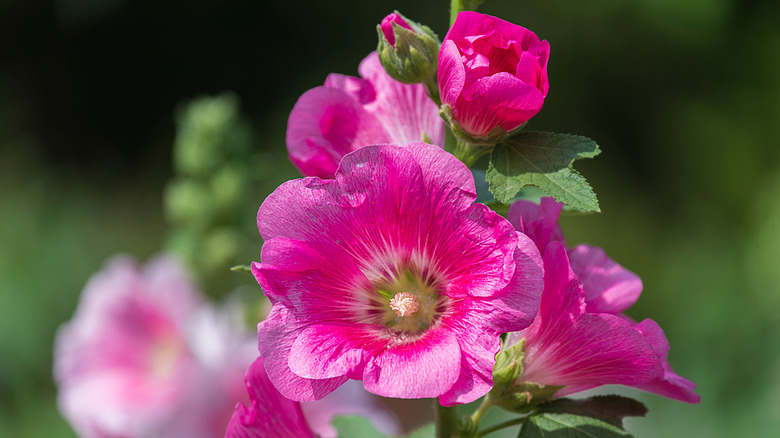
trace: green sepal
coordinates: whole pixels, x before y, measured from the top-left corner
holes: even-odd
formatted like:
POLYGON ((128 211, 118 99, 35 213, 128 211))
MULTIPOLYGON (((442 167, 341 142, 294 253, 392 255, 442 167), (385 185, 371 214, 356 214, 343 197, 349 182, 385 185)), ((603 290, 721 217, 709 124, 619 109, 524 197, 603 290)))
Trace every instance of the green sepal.
POLYGON ((378 431, 372 423, 367 418, 352 415, 336 416, 331 423, 336 430, 338 438, 387 438, 385 435, 378 431))
POLYGON ((527 186, 536 186, 557 200, 571 207, 584 211, 600 211, 597 198, 589 184, 572 166, 573 162, 579 159, 596 157, 600 152, 598 145, 588 138, 574 135, 530 131, 523 132, 496 146, 491 155, 486 177, 490 191, 499 202, 510 203, 520 190, 527 186))

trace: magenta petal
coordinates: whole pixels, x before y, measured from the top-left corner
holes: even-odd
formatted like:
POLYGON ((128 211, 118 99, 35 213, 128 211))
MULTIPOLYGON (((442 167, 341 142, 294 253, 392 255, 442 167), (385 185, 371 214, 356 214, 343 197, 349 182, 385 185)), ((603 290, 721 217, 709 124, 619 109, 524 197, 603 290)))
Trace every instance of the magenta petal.
POLYGON ((286 138, 289 156, 301 170, 312 171, 316 169, 316 173, 307 173, 323 177, 331 177, 337 168, 316 168, 315 163, 324 163, 323 152, 330 162, 337 164, 344 154, 368 144, 386 143, 389 139, 381 124, 373 115, 369 113, 347 92, 338 89, 322 86, 310 90, 303 94, 296 103, 289 117, 286 138))
POLYGON ((376 100, 376 91, 370 82, 364 79, 335 73, 331 73, 327 77, 324 84, 325 87, 341 90, 345 92, 351 96, 353 100, 363 105, 376 100))
MULTIPOLYGON (((404 84, 393 79, 388 75, 382 66, 376 52, 372 52, 361 62, 358 70, 361 76, 373 84, 376 94, 376 99, 372 102, 366 103, 364 107, 366 111, 374 116, 380 122, 388 136, 388 143, 403 145, 414 142, 422 141, 427 136, 433 145, 444 146, 444 126, 443 121, 439 115, 439 108, 428 96, 425 87, 421 84, 404 84)), ((375 142, 362 145, 384 143, 386 142, 375 142)))
POLYGON ((320 324, 307 327, 298 336, 291 349, 288 362, 292 371, 299 376, 312 379, 324 379, 349 375, 359 367, 363 366, 368 354, 361 346, 371 343, 375 338, 375 333, 371 333, 369 328, 352 325, 333 325, 320 324))
POLYGON ((492 374, 496 354, 500 348, 499 333, 486 333, 475 326, 472 330, 461 331, 461 370, 457 381, 453 384, 451 389, 440 396, 438 401, 444 406, 451 406, 457 404, 469 403, 475 401, 489 392, 493 385, 492 374))
POLYGON ((454 316, 446 321, 446 328, 456 334, 461 346, 461 369, 460 376, 451 389, 439 397, 439 402, 444 406, 472 402, 486 394, 492 387, 492 373, 496 355, 500 348, 500 334, 525 327, 521 318, 512 318, 519 315, 525 317, 523 309, 514 308, 501 299, 483 300, 474 300, 456 301, 452 310, 454 316))
POLYGON ((388 349, 368 363, 362 377, 366 390, 382 396, 398 398, 427 398, 436 397, 447 391, 457 380, 461 367, 461 351, 457 340, 451 332, 444 330, 430 330, 419 340, 399 345, 388 349))
POLYGON ((560 203, 549 197, 543 197, 538 204, 530 201, 520 200, 515 202, 510 206, 507 217, 516 229, 529 236, 536 244, 540 252, 544 252, 546 247, 549 242, 554 241, 565 243, 563 235, 557 223, 564 204, 560 203))
POLYGON ((669 346, 668 342, 661 328, 653 320, 647 319, 635 326, 636 330, 642 333, 663 361, 663 376, 646 383, 632 386, 639 389, 673 399, 689 403, 700 403, 700 396, 694 392, 697 384, 680 376, 675 373, 667 361, 667 357, 669 346))
POLYGON ((475 135, 486 136, 494 127, 499 126, 505 131, 512 131, 538 113, 541 109, 545 98, 536 87, 525 83, 511 74, 502 72, 497 74, 479 79, 463 90, 456 105, 457 109, 457 120, 463 129, 475 135))
POLYGON ((471 11, 465 11, 459 13, 455 21, 445 37, 445 40, 463 38, 475 35, 483 35, 495 33, 502 36, 505 41, 515 41, 520 44, 523 50, 527 50, 534 45, 539 43, 539 38, 531 31, 523 27, 496 17, 471 11))
POLYGON ((269 378, 280 392, 286 397, 298 401, 311 401, 320 399, 345 382, 348 377, 341 377, 317 380, 303 378, 292 372, 288 364, 288 358, 294 342, 302 331, 300 323, 296 321, 285 306, 280 304, 275 304, 269 317, 258 325, 258 347, 269 378))
POLYGON ((301 409, 300 403, 287 399, 280 394, 269 380, 261 358, 258 358, 247 371, 245 379, 251 402, 250 406, 238 405, 228 425, 225 438, 263 438, 316 437, 308 425, 301 409))
POLYGON ((582 244, 568 251, 569 256, 573 270, 583 283, 589 312, 617 314, 623 312, 635 303, 642 291, 642 281, 637 275, 621 266, 608 257, 601 248, 582 244))
POLYGON ((458 108, 455 105, 465 85, 465 78, 466 74, 459 50, 453 41, 449 40, 445 40, 442 45, 439 56, 437 75, 438 82, 441 100, 445 104, 449 105, 454 113, 456 120, 458 108))

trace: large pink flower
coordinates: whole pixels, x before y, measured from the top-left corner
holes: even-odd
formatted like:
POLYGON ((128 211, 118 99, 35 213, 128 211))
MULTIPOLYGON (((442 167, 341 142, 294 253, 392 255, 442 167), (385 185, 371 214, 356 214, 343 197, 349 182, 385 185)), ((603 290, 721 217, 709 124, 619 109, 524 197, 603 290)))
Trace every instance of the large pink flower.
POLYGON ((380 395, 401 398, 439 397, 443 405, 473 401, 488 392, 492 384, 492 371, 500 334, 527 326, 538 308, 541 285, 541 259, 532 241, 514 230, 510 224, 481 204, 473 204, 476 197, 473 177, 465 165, 439 148, 418 142, 405 146, 381 145, 362 148, 344 157, 334 180, 307 178, 286 182, 267 198, 258 212, 258 226, 265 243, 262 250, 262 263, 253 263, 253 272, 274 306, 269 318, 258 325, 259 349, 271 381, 285 397, 301 401, 318 400, 349 379, 362 380, 366 390, 380 395))
MULTIPOLYGON (((666 360, 669 348, 668 342, 661 328, 651 320, 646 320, 638 324, 621 313, 635 303, 642 291, 642 280, 635 274, 624 268, 607 256, 601 248, 584 244, 566 249, 572 270, 582 283, 587 311, 594 314, 601 313, 616 315, 629 322, 648 339, 652 347, 663 360, 663 372, 658 378, 640 385, 631 385, 643 390, 688 403, 698 403, 700 398, 694 391, 696 384, 676 374, 666 360)), ((541 253, 551 242, 558 242, 565 245, 564 237, 557 223, 563 204, 545 196, 538 205, 529 201, 517 201, 511 205, 507 217, 516 229, 524 233, 534 241, 541 253)))
POLYGON ((549 43, 541 40, 532 32, 522 27, 494 17, 474 12, 461 12, 445 37, 439 54, 438 75, 439 89, 442 103, 448 107, 453 121, 466 133, 475 137, 488 137, 496 127, 505 133, 516 129, 540 111, 549 88, 547 70, 550 48, 549 43))
POLYGON ((342 157, 346 154, 366 145, 385 143, 405 144, 417 141, 426 141, 436 145, 443 145, 444 135, 444 125, 438 113, 438 108, 427 95, 424 86, 420 84, 408 85, 400 83, 389 76, 380 63, 376 52, 372 52, 360 64, 358 70, 362 78, 358 78, 334 73, 328 76, 324 85, 310 90, 302 95, 293 108, 288 121, 286 140, 289 156, 294 165, 305 175, 332 178, 342 157))
POLYGON ((226 438, 337 438, 337 432, 330 422, 335 416, 347 414, 367 416, 385 435, 395 435, 400 432, 397 420, 388 412, 380 408, 359 385, 345 385, 321 400, 308 403, 301 403, 290 400, 282 396, 271 383, 268 378, 261 358, 258 358, 246 372, 245 380, 249 395, 250 402, 248 406, 238 405, 227 428, 226 438))
MULTIPOLYGON (((572 271, 564 248, 559 242, 553 242, 547 246, 544 256, 544 290, 539 311, 533 323, 522 331, 509 335, 508 342, 509 346, 525 338, 525 355, 522 374, 518 381, 565 387, 556 392, 555 396, 562 396, 606 384, 620 384, 632 386, 644 384, 662 375, 662 360, 640 330, 635 328, 627 321, 615 315, 591 313, 587 311, 582 284, 572 271)), ((648 320, 641 324, 653 324, 648 320)))
POLYGON ((86 286, 73 319, 59 329, 55 343, 54 372, 59 389, 58 398, 60 409, 80 436, 87 438, 136 438, 158 436, 200 438, 221 437, 236 402, 245 396, 240 377, 256 355, 251 337, 233 326, 228 316, 204 304, 178 263, 173 258, 159 257, 140 270, 130 259, 120 257, 110 261, 104 270, 95 275, 86 286))

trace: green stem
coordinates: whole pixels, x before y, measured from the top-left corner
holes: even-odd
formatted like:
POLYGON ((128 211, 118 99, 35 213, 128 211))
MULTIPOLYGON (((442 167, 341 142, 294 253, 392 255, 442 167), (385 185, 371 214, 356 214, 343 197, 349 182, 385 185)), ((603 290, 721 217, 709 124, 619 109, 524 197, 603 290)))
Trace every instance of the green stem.
POLYGON ((451 0, 450 15, 450 25, 451 27, 457 17, 458 13, 464 10, 464 0, 451 0))
POLYGON ((458 415, 456 407, 444 407, 439 403, 438 399, 434 399, 435 411, 436 434, 436 438, 451 438, 455 437, 458 429, 458 415))
POLYGON ((442 102, 441 101, 437 83, 436 82, 436 78, 434 74, 427 82, 423 83, 426 87, 428 96, 435 102, 437 106, 441 106, 442 102))
POLYGON ((493 404, 489 396, 485 396, 481 404, 476 411, 472 414, 471 419, 474 426, 476 428, 484 415, 493 405, 493 404))
POLYGON ((527 417, 518 418, 501 423, 490 427, 478 432, 477 437, 482 437, 486 435, 502 429, 514 426, 520 424, 524 423, 526 421, 527 417))
POLYGON ((476 11, 478 7, 484 0, 451 0, 450 15, 450 26, 452 26, 459 12, 464 11, 476 11))
POLYGON ((454 156, 462 161, 468 167, 472 167, 477 160, 482 156, 489 153, 494 149, 490 146, 475 146, 456 139, 455 149, 452 152, 454 156))

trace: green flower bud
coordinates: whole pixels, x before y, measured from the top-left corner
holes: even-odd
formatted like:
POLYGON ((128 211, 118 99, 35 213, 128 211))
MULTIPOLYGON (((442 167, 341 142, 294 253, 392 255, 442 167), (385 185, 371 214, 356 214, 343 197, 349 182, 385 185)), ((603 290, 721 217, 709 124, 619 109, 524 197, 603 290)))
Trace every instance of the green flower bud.
POLYGON ((407 19, 396 11, 384 18, 377 28, 379 40, 378 48, 379 60, 389 75, 400 82, 408 84, 421 83, 432 84, 437 70, 439 49, 441 44, 436 35, 430 28, 407 19))
POLYGON ((522 341, 507 349, 503 349, 496 357, 493 374, 494 387, 488 394, 493 404, 511 412, 526 413, 534 409, 540 403, 548 400, 563 386, 541 385, 531 382, 521 382, 517 380, 522 376, 525 353, 525 340, 522 341))

